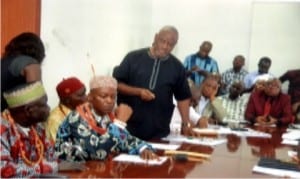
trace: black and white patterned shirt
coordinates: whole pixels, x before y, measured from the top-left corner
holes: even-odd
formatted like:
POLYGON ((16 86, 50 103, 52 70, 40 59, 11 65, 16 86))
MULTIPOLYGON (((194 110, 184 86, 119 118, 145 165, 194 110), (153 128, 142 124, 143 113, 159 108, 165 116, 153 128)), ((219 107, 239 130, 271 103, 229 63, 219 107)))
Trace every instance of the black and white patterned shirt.
POLYGON ((237 73, 232 69, 234 68, 232 68, 227 70, 223 73, 222 74, 222 83, 227 85, 225 89, 224 90, 224 94, 225 94, 229 93, 229 89, 231 85, 235 82, 243 82, 245 77, 248 73, 249 72, 243 69, 239 70, 241 71, 237 73))
POLYGON ((244 94, 236 99, 235 100, 231 100, 229 97, 229 94, 227 94, 219 97, 222 101, 222 105, 225 109, 227 113, 227 116, 222 120, 225 122, 240 122, 245 121, 244 117, 245 111, 250 95, 251 94, 244 94))

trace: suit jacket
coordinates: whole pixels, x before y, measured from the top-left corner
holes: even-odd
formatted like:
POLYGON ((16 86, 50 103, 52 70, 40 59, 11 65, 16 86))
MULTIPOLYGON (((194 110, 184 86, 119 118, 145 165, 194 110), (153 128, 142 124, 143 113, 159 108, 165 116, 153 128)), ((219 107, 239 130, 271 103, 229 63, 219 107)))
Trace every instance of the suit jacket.
POLYGON ((277 125, 292 123, 293 119, 290 96, 286 94, 280 93, 278 96, 274 97, 270 97, 266 95, 264 91, 256 91, 251 94, 246 110, 245 115, 246 120, 250 121, 252 123, 256 122, 255 121, 256 117, 264 115, 264 107, 266 102, 268 98, 271 98, 271 109, 269 115, 279 120, 277 125))

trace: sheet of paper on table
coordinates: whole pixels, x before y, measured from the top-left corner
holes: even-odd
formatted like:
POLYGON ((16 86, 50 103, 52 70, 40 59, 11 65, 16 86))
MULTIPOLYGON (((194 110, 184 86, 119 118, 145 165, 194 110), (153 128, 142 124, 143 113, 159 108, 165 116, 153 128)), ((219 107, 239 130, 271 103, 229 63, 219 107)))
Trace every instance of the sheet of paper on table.
POLYGON ((168 158, 169 157, 159 157, 159 160, 145 160, 143 159, 138 155, 121 154, 119 155, 114 158, 113 157, 113 161, 122 162, 129 162, 142 164, 153 165, 160 165, 164 163, 168 158))
POLYGON ((215 133, 220 135, 225 134, 231 134, 232 132, 230 128, 221 127, 219 128, 193 128, 193 131, 196 132, 200 134, 211 134, 215 133))
POLYGON ((287 132, 282 135, 283 140, 284 139, 291 140, 295 140, 300 139, 300 130, 293 130, 288 132, 287 132))
POLYGON ((223 134, 227 135, 228 134, 234 134, 241 137, 254 137, 267 138, 271 138, 271 134, 255 130, 249 128, 245 128, 245 131, 241 131, 231 130, 230 128, 222 127, 218 127, 220 128, 214 127, 216 128, 206 128, 202 129, 198 128, 193 128, 193 132, 194 131, 200 134, 202 133, 202 134, 206 133, 207 134, 211 134, 215 133, 220 135, 223 134))
POLYGON ((235 134, 241 137, 252 137, 267 138, 271 138, 271 134, 255 130, 248 128, 247 129, 249 130, 245 131, 233 131, 233 134, 235 134))
POLYGON ((297 156, 297 152, 295 151, 288 151, 288 156, 290 157, 297 156))
POLYGON ((298 141, 297 140, 293 140, 283 139, 281 143, 281 144, 292 145, 293 146, 297 146, 298 145, 298 141))
POLYGON ((294 123, 290 124, 289 125, 287 129, 287 131, 292 130, 299 130, 300 128, 300 124, 292 124, 294 123))
POLYGON ((188 137, 180 135, 170 135, 161 139, 163 140, 169 141, 171 142, 183 143, 188 143, 197 145, 214 146, 228 142, 227 141, 227 139, 223 138, 216 138, 218 139, 212 138, 204 138, 188 137))
POLYGON ((262 173, 271 175, 276 176, 283 177, 300 178, 300 172, 287 170, 279 169, 270 168, 258 166, 259 165, 255 165, 253 169, 254 172, 262 173))
POLYGON ((169 144, 155 143, 147 143, 150 144, 153 148, 163 150, 177 150, 180 146, 181 145, 173 144, 169 144))

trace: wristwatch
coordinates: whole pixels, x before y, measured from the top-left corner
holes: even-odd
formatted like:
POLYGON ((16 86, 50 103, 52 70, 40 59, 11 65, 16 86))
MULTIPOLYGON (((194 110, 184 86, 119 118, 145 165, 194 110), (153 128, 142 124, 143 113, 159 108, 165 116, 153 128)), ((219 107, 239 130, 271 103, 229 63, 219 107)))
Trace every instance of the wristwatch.
POLYGON ((182 122, 182 127, 186 127, 190 128, 191 126, 191 125, 190 121, 184 121, 186 122, 182 122))

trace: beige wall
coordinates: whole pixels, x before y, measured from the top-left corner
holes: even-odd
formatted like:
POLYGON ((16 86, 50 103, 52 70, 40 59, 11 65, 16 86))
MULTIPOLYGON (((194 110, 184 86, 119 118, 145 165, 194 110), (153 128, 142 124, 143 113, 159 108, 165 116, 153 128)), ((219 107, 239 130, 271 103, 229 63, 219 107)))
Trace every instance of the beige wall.
POLYGON ((300 2, 283 2, 243 0, 114 0, 44 0, 42 6, 41 35, 46 45, 47 55, 43 68, 43 79, 48 93, 51 107, 55 106, 58 101, 55 90, 56 84, 64 77, 73 75, 82 79, 88 86, 88 81, 92 74, 90 63, 94 65, 97 74, 110 75, 114 66, 119 64, 126 53, 135 49, 150 46, 156 31, 162 26, 168 24, 175 25, 178 29, 180 34, 179 41, 173 52, 182 62, 188 54, 196 52, 202 40, 211 40, 214 45, 211 55, 217 59, 221 72, 231 67, 233 57, 237 54, 243 54, 246 58, 246 68, 251 71, 256 70, 258 59, 262 56, 270 56, 273 60, 271 72, 278 75, 291 68, 296 68, 299 56, 300 38, 300 2))
POLYGON ((274 3, 256 2, 253 7, 252 25, 251 40, 251 45, 249 51, 250 56, 248 61, 249 69, 256 69, 257 67, 258 59, 263 56, 269 56, 272 60, 272 65, 270 71, 277 76, 279 76, 284 73, 287 69, 291 69, 300 68, 300 2, 280 2, 274 3))

